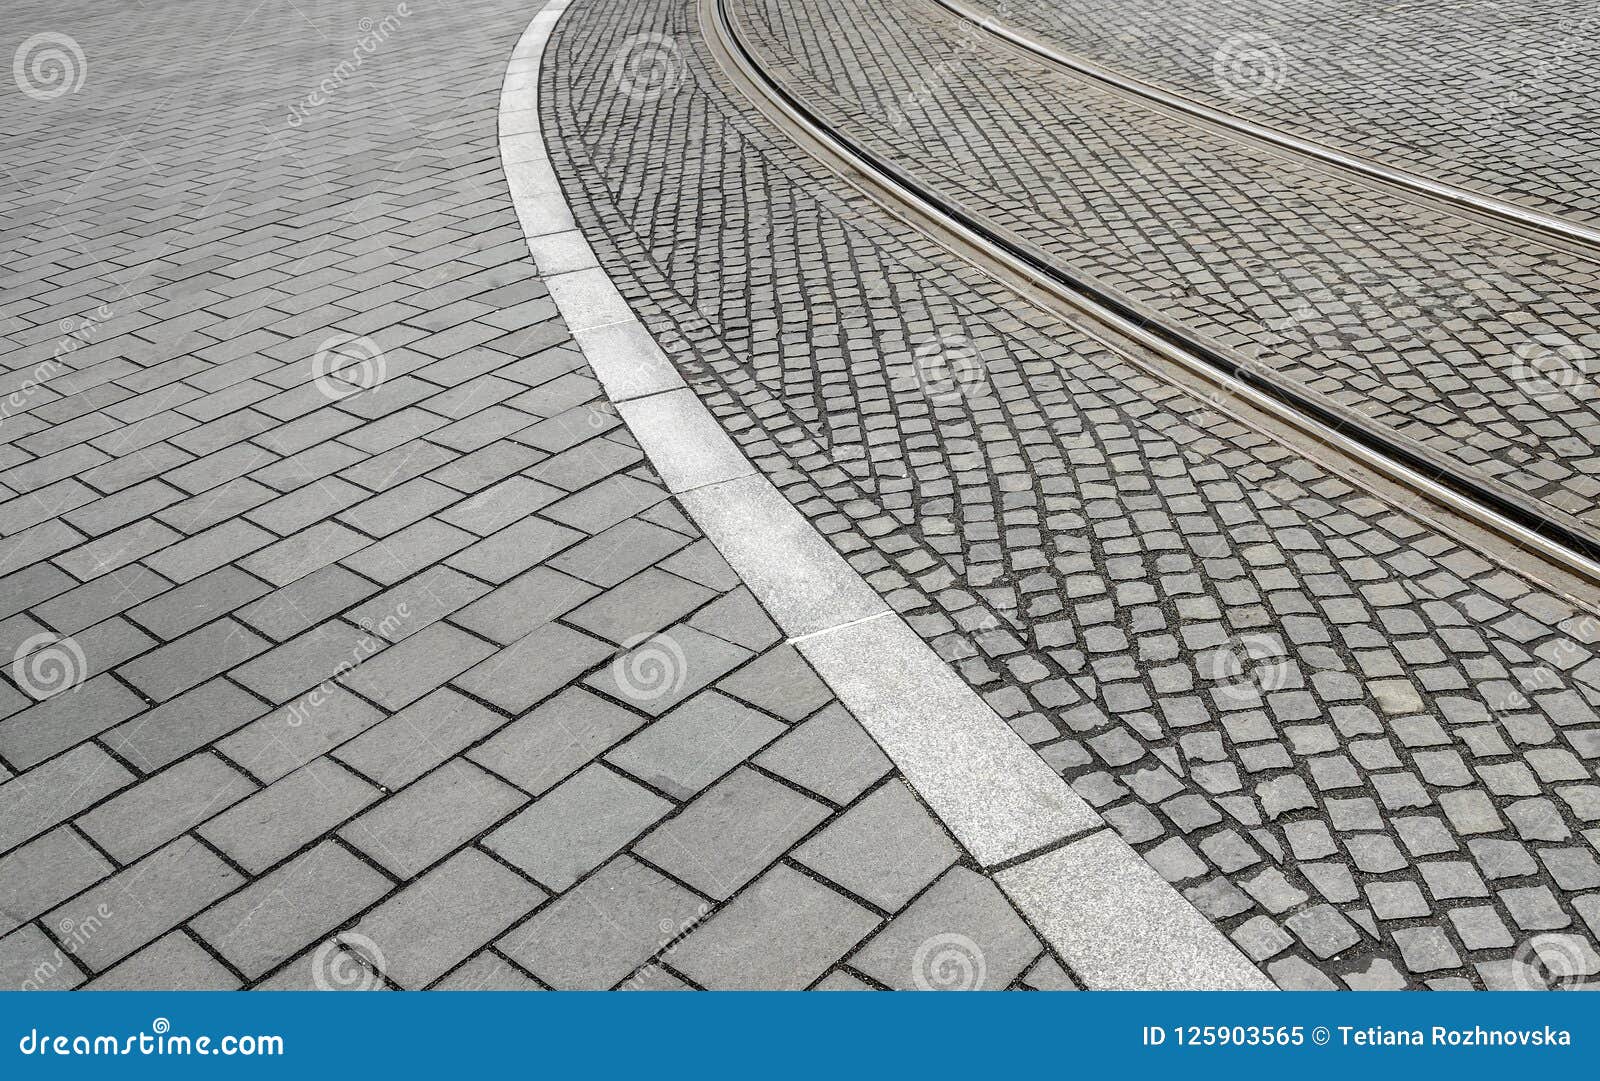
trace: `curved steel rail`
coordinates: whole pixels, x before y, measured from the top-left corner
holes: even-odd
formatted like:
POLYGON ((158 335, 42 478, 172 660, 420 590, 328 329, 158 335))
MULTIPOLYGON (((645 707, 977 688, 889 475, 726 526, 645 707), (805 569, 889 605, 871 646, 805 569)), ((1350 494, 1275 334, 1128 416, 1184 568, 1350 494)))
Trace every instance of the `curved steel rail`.
POLYGON ((1600 230, 1559 216, 1371 160, 1241 118, 1146 81, 1123 74, 1082 57, 1066 53, 1030 37, 959 0, 931 0, 951 14, 978 27, 1017 48, 1096 83, 1269 144, 1468 212, 1582 247, 1591 258, 1600 258, 1600 230))
POLYGON ((1151 364, 1118 341, 1131 343, 1324 447, 1453 513, 1474 525, 1582 580, 1588 593, 1600 584, 1600 542, 1466 475, 1439 467, 1439 463, 1369 427, 1352 425, 1349 416, 1245 362, 1241 362, 1163 322, 1090 279, 1056 263, 1034 246, 969 212, 833 125, 766 73, 739 33, 725 0, 699 0, 708 43, 734 76, 747 85, 746 95, 767 116, 865 194, 1008 285, 1051 310, 1085 316, 1097 327, 1089 331, 1119 354, 1168 382, 1174 373, 1151 364))

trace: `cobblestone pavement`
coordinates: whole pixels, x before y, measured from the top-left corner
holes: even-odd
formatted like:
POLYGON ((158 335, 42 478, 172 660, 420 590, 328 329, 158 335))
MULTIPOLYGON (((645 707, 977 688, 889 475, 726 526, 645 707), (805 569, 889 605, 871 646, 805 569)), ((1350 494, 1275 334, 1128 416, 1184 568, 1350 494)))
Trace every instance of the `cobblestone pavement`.
POLYGON ((581 0, 559 23, 540 91, 547 137, 578 222, 633 306, 746 453, 831 542, 1146 858, 1284 986, 1523 986, 1600 977, 1600 792, 1594 765, 1600 758, 1600 624, 1552 595, 1131 367, 1080 334, 1020 305, 1002 288, 891 220, 765 125, 723 81, 700 38, 692 0, 581 0))
POLYGON ((43 2, 8 7, 6 49, 37 33, 87 75, 75 93, 5 93, 6 240, 0 479, 0 889, 0 988, 419 988, 1074 986, 1070 975, 928 812, 673 502, 602 395, 533 268, 501 171, 496 124, 507 54, 538 6, 519 0, 300 5, 276 1, 63 9, 43 2))
POLYGON ((1165 84, 1218 108, 1343 149, 1594 225, 1600 218, 1600 12, 1590 0, 1522 0, 1474 4, 1391 3, 1386 0, 1239 0, 1224 7, 1201 0, 980 0, 980 8, 1039 38, 1128 74, 1165 84))
POLYGON ((1600 266, 1245 146, 1106 93, 1013 52, 925 0, 884 0, 864 8, 848 0, 796 5, 777 0, 736 0, 734 8, 767 70, 850 132, 984 218, 1012 230, 1075 269, 1209 339, 1243 354, 1492 482, 1581 519, 1600 541, 1600 266))

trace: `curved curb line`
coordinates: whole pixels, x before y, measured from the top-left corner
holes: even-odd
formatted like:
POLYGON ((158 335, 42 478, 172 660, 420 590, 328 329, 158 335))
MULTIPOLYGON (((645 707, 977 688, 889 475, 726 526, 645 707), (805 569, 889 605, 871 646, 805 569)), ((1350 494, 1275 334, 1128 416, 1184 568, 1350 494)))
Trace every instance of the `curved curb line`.
POLYGON ((579 232, 548 160, 539 123, 538 82, 542 54, 557 21, 573 0, 550 0, 530 23, 514 50, 502 88, 498 125, 502 163, 531 256, 581 351, 664 483, 841 702, 855 715, 931 809, 1090 986, 1102 989, 1270 989, 1273 985, 1226 937, 1144 861, 900 618, 737 448, 637 320, 579 232))

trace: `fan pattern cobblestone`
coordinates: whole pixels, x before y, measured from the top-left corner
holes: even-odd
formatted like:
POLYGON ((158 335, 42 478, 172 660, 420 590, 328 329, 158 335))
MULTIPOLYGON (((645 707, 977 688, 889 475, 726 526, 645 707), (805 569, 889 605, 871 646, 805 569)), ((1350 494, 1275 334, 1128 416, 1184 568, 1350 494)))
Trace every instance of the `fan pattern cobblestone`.
POLYGON ((776 0, 736 0, 733 8, 765 68, 808 103, 939 191, 1126 297, 1509 492, 1578 518, 1600 539, 1600 265, 1451 216, 1163 116, 1017 54, 926 0, 890 0, 864 8, 844 0, 795 5, 776 0))
POLYGON ((306 8, 281 0, 171 4, 153 1, 70 11, 42 2, 9 6, 6 31, 71 34, 89 63, 82 90, 46 102, 6 88, 4 338, 0 355, 0 653, 0 988, 175 988, 906 987, 981 980, 984 987, 1072 988, 1075 981, 931 815, 681 512, 605 400, 530 261, 501 170, 496 117, 508 53, 538 6, 517 0, 411 0, 385 14, 351 0, 306 8), (339 375, 318 370, 320 352, 366 339, 339 375))
POLYGON ((1600 222, 1597 164, 1600 160, 1600 14, 1588 0, 1524 0, 1488 5, 1389 4, 1378 0, 1242 0, 1223 9, 1202 0, 1139 0, 1113 4, 1095 0, 1005 0, 978 6, 1034 36, 1129 74, 1159 82, 1251 120, 1589 224, 1600 222))
POLYGON ((1176 390, 1148 378, 1091 340, 1035 311, 882 213, 767 127, 723 81, 700 37, 692 0, 584 0, 558 24, 540 94, 555 163, 583 229, 631 303, 745 452, 838 549, 1159 870, 1284 986, 1497 987, 1600 977, 1600 808, 1599 623, 1567 603, 1176 390), (634 82, 629 51, 650 47, 656 81, 634 82))

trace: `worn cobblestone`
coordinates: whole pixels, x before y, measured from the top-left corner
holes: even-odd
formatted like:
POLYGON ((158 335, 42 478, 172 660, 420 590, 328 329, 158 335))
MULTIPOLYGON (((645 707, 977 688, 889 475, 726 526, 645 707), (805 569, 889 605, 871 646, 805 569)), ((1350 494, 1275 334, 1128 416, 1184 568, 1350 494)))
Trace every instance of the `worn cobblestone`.
MULTIPOLYGON (((566 62, 543 76, 540 107, 558 137, 553 163, 604 266, 691 384, 753 461, 918 631, 1143 854, 1165 847, 1181 891, 1227 931, 1246 934, 1278 982, 1293 986, 1484 984, 1479 966, 1504 959, 1504 947, 1466 943, 1450 913, 1490 906, 1507 918, 1531 888, 1575 928, 1593 893, 1559 888, 1549 867, 1532 857, 1505 879, 1484 840, 1547 847, 1593 829, 1525 756, 1542 747, 1570 753, 1592 769, 1593 706, 1600 700, 1593 617, 1125 363, 1076 331, 1052 323, 879 212, 753 118, 716 72, 685 0, 588 0, 565 15, 551 46, 566 62), (637 33, 658 33, 675 42, 681 77, 648 101, 622 93, 609 74, 619 50, 637 33), (1363 886, 1408 883, 1430 908, 1425 916, 1379 919, 1363 886), (1519 827, 1513 805, 1543 796, 1544 808, 1519 827), (1561 837, 1523 838, 1530 824, 1561 837)), ((769 12, 822 23, 827 6, 769 12)), ((838 64, 839 48, 815 46, 804 62, 838 64)))

